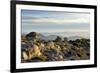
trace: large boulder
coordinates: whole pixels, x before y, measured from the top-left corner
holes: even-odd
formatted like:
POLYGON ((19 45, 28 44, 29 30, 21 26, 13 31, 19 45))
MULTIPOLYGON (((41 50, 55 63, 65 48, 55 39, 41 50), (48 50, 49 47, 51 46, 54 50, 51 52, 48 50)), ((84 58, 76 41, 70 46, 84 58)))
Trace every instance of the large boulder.
POLYGON ((54 49, 50 48, 52 49, 47 49, 44 51, 44 55, 47 56, 47 61, 56 61, 63 60, 63 54, 61 53, 62 52, 56 49, 54 49))
POLYGON ((26 35, 27 40, 35 42, 39 39, 38 34, 35 32, 30 32, 30 33, 26 35))

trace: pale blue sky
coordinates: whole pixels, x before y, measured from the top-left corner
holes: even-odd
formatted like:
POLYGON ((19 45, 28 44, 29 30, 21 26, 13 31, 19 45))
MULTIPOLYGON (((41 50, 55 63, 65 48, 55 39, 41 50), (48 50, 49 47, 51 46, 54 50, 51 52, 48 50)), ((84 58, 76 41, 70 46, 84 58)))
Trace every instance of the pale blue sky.
POLYGON ((21 10, 22 26, 22 33, 28 33, 33 31, 35 32, 44 34, 45 36, 52 35, 58 35, 66 37, 73 36, 78 36, 89 37, 90 33, 90 14, 88 13, 81 13, 69 12, 53 11, 49 11, 33 10, 21 10))

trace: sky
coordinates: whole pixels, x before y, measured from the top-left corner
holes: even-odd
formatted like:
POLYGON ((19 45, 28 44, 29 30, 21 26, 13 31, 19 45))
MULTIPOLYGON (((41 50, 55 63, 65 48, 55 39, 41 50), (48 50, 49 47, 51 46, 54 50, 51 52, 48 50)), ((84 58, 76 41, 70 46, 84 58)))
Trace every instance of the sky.
POLYGON ((21 24, 22 34, 23 34, 27 33, 26 34, 30 32, 35 32, 40 33, 46 36, 51 35, 57 35, 65 37, 76 36, 88 37, 89 39, 90 35, 90 14, 88 13, 73 12, 61 11, 53 11, 37 10, 21 10, 21 24))

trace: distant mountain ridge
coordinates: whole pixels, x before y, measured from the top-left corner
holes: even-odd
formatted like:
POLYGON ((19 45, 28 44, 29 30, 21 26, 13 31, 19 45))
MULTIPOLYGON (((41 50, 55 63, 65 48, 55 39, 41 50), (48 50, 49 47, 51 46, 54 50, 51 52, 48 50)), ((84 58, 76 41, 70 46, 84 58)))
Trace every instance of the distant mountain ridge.
MULTIPOLYGON (((55 40, 57 37, 58 36, 60 35, 52 35, 46 36, 42 34, 38 33, 40 34, 36 34, 40 37, 39 38, 46 41, 51 40, 55 40)), ((70 40, 74 40, 83 38, 85 37, 79 36, 69 36, 71 37, 67 37, 69 41, 70 40)), ((26 34, 22 34, 22 36, 28 35, 26 34)), ((59 36, 62 38, 66 38, 66 37, 59 36)))
POLYGON ((39 34, 39 38, 46 41, 51 40, 55 40, 57 37, 57 35, 53 35, 45 36, 41 34, 39 34))
MULTIPOLYGON (((40 39, 48 41, 49 40, 55 40, 56 39, 58 35, 53 35, 45 36, 41 34, 39 34, 39 37, 40 39)), ((83 38, 85 37, 77 36, 69 36, 71 37, 67 37, 69 41, 70 40, 74 40, 83 38)), ((66 37, 59 36, 62 38, 66 38, 66 37)))

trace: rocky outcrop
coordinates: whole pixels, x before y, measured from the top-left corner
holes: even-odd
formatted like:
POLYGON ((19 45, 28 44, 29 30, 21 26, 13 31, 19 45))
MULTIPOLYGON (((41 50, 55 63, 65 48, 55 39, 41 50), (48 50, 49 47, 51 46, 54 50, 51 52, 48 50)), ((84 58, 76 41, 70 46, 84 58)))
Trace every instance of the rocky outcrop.
POLYGON ((39 33, 34 32, 30 32, 30 33, 24 36, 24 38, 22 35, 21 46, 21 60, 23 61, 20 61, 24 63, 27 62, 39 62, 54 61, 60 61, 75 60, 86 60, 90 58, 90 40, 88 39, 83 38, 74 40, 68 40, 68 38, 64 37, 66 38, 63 38, 59 36, 58 36, 53 40, 47 40, 49 41, 41 40, 41 39, 38 34, 39 33))

